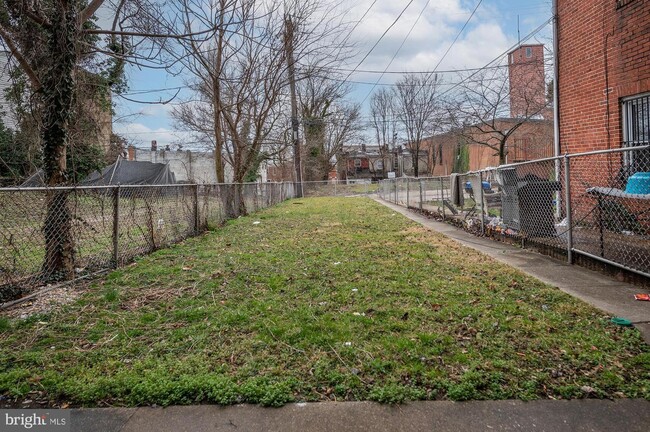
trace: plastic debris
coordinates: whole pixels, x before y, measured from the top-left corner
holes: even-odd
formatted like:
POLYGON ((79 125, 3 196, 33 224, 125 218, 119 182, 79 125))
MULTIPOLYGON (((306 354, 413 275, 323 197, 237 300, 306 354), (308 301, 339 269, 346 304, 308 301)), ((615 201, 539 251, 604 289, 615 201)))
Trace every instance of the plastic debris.
POLYGON ((646 294, 642 293, 643 294, 635 294, 634 296, 635 300, 640 301, 650 301, 650 294, 646 294))
POLYGON ((619 317, 613 317, 611 320, 611 322, 620 326, 629 327, 633 326, 632 325, 631 321, 627 319, 619 317))
POLYGON ((255 221, 254 220, 253 225, 257 225, 261 223, 260 221, 255 221))

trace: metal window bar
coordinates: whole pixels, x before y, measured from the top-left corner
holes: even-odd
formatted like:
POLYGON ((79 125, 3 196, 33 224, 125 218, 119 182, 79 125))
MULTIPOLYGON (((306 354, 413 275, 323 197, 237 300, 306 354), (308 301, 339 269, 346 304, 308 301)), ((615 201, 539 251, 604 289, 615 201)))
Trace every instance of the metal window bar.
MULTIPOLYGON (((623 127, 623 147, 628 148, 637 147, 650 144, 650 95, 642 96, 626 100, 622 102, 623 127)), ((624 154, 625 167, 630 170, 639 169, 650 171, 650 166, 639 166, 638 156, 639 152, 633 151, 624 154)))

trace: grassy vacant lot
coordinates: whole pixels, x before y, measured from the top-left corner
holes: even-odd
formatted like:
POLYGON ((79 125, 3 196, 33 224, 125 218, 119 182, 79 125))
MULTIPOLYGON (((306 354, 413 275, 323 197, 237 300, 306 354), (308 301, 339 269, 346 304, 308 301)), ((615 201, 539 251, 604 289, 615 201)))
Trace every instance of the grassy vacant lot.
POLYGON ((410 399, 496 399, 511 398, 650 397, 650 348, 642 342, 637 330, 614 327, 602 313, 554 289, 422 228, 369 199, 317 198, 290 201, 252 216, 232 221, 223 228, 154 254, 112 274, 89 290, 79 301, 49 315, 18 321, 0 320, 0 392, 9 397, 89 405, 184 404, 206 402, 226 404, 245 402, 279 405, 293 400, 375 400, 392 403, 410 399))

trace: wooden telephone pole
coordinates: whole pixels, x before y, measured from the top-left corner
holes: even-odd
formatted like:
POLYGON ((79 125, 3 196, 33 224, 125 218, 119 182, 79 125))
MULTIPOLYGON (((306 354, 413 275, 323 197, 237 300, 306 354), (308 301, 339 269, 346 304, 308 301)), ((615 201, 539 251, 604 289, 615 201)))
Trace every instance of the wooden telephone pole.
POLYGON ((301 152, 299 136, 299 131, 298 108, 296 90, 295 71, 293 45, 294 27, 293 23, 289 15, 285 13, 285 46, 288 70, 291 102, 291 112, 292 134, 294 153, 294 161, 296 177, 296 181, 294 185, 296 197, 300 199, 303 195, 303 191, 301 159, 301 152))

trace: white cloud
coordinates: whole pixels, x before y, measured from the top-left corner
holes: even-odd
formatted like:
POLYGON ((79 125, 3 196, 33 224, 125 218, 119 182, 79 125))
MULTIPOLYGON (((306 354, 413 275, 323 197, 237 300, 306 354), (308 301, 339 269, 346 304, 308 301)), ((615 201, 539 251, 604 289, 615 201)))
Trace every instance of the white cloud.
MULTIPOLYGON (((420 71, 433 69, 450 46, 471 14, 475 4, 456 0, 443 0, 430 3, 388 70, 420 71)), ((474 16, 441 64, 439 70, 483 66, 508 48, 513 43, 506 35, 500 22, 498 11, 491 7, 481 7, 474 16)), ((364 62, 358 69, 384 70, 399 48, 423 7, 425 0, 414 3, 387 34, 364 62)), ((404 2, 393 2, 389 3, 378 2, 354 32, 353 38, 357 40, 359 50, 363 56, 372 46, 398 15, 404 6, 404 2)), ((373 0, 361 0, 352 11, 358 20, 371 4, 373 0)), ((365 81, 375 81, 378 75, 360 73, 354 75, 352 80, 365 81)), ((400 76, 392 76, 381 80, 385 83, 394 81, 400 76)), ((355 66, 361 58, 355 58, 351 63, 355 66)))

